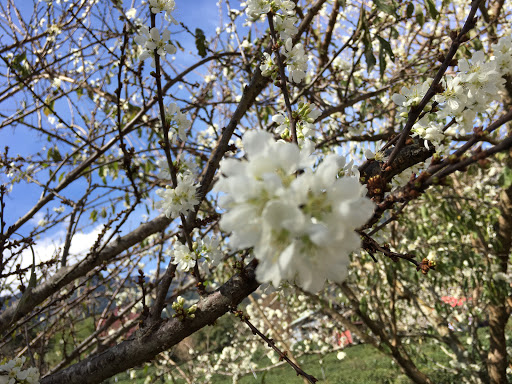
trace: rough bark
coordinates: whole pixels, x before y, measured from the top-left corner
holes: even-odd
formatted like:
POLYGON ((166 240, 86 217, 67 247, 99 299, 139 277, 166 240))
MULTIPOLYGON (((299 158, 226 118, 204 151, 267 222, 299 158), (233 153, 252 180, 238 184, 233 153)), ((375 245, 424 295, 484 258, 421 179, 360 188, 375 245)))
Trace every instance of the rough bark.
MULTIPOLYGON (((510 287, 503 282, 497 281, 496 295, 491 302, 488 309, 489 317, 489 326, 490 344, 487 363, 489 378, 491 384, 499 384, 507 382, 506 370, 508 363, 508 357, 506 347, 506 341, 505 328, 510 314, 507 308, 507 299, 510 292, 510 287)), ((497 238, 495 244, 497 269, 503 273, 507 273, 512 243, 512 185, 507 188, 502 190, 499 203, 500 215, 498 219, 498 225, 497 238)), ((512 151, 510 151, 506 163, 509 168, 512 168, 512 151)))

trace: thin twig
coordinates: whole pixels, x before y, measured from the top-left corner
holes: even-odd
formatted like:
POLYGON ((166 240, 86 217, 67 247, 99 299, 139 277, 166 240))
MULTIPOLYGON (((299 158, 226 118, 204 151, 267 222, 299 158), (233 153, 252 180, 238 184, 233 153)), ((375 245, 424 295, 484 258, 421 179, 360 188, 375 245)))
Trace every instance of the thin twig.
POLYGON ((297 376, 301 376, 307 379, 311 383, 313 384, 319 381, 313 376, 308 374, 304 371, 297 365, 287 356, 287 352, 282 352, 276 345, 273 339, 271 339, 266 336, 261 332, 249 321, 249 317, 243 313, 243 311, 238 310, 235 308, 231 308, 230 311, 249 327, 254 335, 257 335, 265 341, 269 347, 279 354, 281 360, 285 360, 296 372, 297 376))

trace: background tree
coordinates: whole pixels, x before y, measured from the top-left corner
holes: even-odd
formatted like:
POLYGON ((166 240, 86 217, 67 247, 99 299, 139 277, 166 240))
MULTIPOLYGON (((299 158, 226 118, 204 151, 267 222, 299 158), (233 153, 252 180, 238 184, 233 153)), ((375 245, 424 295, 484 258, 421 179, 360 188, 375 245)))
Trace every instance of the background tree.
MULTIPOLYGON (((218 2, 219 27, 215 30, 188 18, 190 5, 161 0, 144 3, 113 1, 36 1, 30 6, 7 0, 0 3, 2 86, 0 92, 2 137, 17 149, 4 148, 0 161, 3 170, 0 203, 2 310, 0 314, 1 350, 6 359, 3 371, 22 381, 35 381, 36 367, 45 383, 95 383, 146 363, 156 368, 155 376, 177 375, 187 382, 209 382, 214 371, 231 375, 234 381, 247 372, 272 369, 283 358, 308 383, 318 380, 300 367, 299 356, 331 351, 332 328, 349 330, 366 343, 391 356, 413 382, 430 383, 438 380, 505 383, 511 345, 505 331, 510 317, 511 173, 510 100, 512 93, 511 5, 505 1, 441 2, 426 1, 353 3, 342 1, 246 1, 246 5, 218 2), (421 366, 424 350, 417 343, 429 340, 440 344, 449 358, 433 373, 421 366), (297 343, 294 322, 307 312, 318 321, 312 339, 297 343), (467 300, 463 311, 454 312, 442 303, 444 295, 467 300), (265 345, 274 351, 268 366, 254 364, 265 345), (215 328, 232 330, 227 340, 215 328), (488 325, 488 342, 479 327, 488 325), (26 365, 11 358, 26 356, 26 365), (201 337, 184 340, 199 332, 201 337)), ((212 2, 196 2, 196 7, 213 19, 212 2)))

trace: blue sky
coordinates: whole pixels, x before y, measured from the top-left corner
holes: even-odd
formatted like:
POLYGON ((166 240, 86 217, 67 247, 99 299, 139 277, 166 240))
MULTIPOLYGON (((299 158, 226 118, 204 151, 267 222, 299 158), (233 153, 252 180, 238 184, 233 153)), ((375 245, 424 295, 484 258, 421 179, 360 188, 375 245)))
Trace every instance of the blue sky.
MULTIPOLYGON (((219 10, 216 2, 211 0, 201 0, 185 1, 177 0, 177 8, 174 15, 177 20, 184 23, 193 33, 196 28, 202 28, 208 40, 214 33, 219 24, 219 10)), ((14 127, 6 127, 0 131, 0 147, 10 146, 9 156, 19 155, 26 156, 42 150, 48 143, 45 137, 35 134, 29 129, 21 125, 14 127)), ((23 182, 15 185, 12 191, 6 198, 6 218, 8 227, 27 212, 37 201, 41 195, 42 189, 36 185, 23 182)), ((196 52, 194 38, 185 32, 175 33, 181 30, 181 27, 172 25, 170 29, 172 34, 171 39, 179 40, 180 44, 185 48, 185 52, 178 51, 174 64, 178 67, 183 66, 184 68, 197 61, 197 56, 189 55, 189 51, 196 52)), ((51 256, 51 249, 55 249, 63 240, 66 223, 62 223, 46 233, 44 239, 38 240, 41 259, 51 256)), ((84 230, 84 234, 76 238, 76 242, 83 244, 89 247, 98 234, 99 229, 98 225, 93 225, 84 230)), ((55 200, 42 209, 27 226, 19 232, 26 234, 43 217, 45 210, 62 205, 55 200)), ((18 1, 16 3, 23 18, 27 21, 31 18, 33 7, 31 1, 18 1)), ((8 114, 15 112, 19 105, 19 100, 14 99, 2 104, 3 113, 8 114)), ((78 183, 74 183, 63 191, 65 195, 72 196, 74 190, 79 190, 84 187, 78 183)), ((141 208, 140 212, 136 212, 133 222, 127 223, 129 228, 137 226, 144 212, 141 208)), ((123 8, 128 9, 141 1, 124 1, 123 8)), ((229 22, 225 5, 223 5, 223 23, 229 22)), ((234 8, 239 8, 239 1, 233 1, 231 5, 234 8)), ((75 246, 76 252, 85 251, 85 247, 75 246)), ((4 44, 9 40, 8 36, 4 36, 0 43, 4 44)), ((0 173, 0 182, 5 181, 5 175, 0 173)), ((24 260, 23 264, 31 263, 31 256, 29 260, 24 260)), ((54 2, 53 7, 61 6, 54 2)), ((159 212, 152 212, 153 217, 159 212)), ((32 121, 37 124, 35 117, 32 121)), ((141 16, 139 10, 137 17, 141 16)), ((40 7, 46 5, 42 3, 40 7)), ((135 8, 139 8, 137 4, 135 8)))

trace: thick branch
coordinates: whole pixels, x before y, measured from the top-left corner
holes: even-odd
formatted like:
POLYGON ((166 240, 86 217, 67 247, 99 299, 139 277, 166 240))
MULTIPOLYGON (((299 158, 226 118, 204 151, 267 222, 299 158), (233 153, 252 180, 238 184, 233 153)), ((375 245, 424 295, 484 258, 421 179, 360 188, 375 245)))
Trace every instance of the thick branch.
POLYGON ((209 296, 200 300, 198 304, 198 308, 193 319, 187 318, 184 322, 176 319, 161 322, 154 327, 141 329, 134 338, 125 341, 101 353, 86 359, 68 368, 54 374, 44 377, 39 383, 44 384, 87 384, 100 383, 109 377, 150 360, 163 351, 167 350, 188 336, 207 325, 213 324, 215 320, 222 316, 232 307, 236 306, 259 286, 255 278, 255 262, 246 269, 243 277, 236 275, 209 296))

